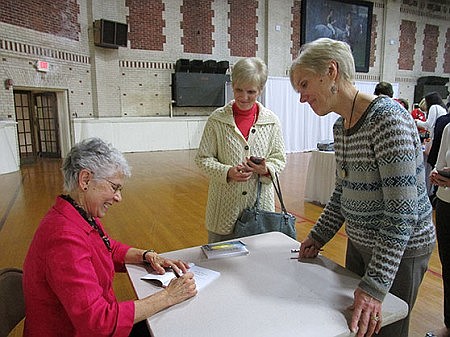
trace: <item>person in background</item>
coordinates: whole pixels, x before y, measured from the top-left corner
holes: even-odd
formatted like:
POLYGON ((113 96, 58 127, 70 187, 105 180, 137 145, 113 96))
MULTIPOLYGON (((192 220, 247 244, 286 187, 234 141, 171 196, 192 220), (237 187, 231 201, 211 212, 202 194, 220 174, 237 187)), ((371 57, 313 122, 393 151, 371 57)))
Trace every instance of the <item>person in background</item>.
POLYGON ((232 72, 232 88, 234 95, 234 100, 213 112, 206 123, 195 161, 198 166, 210 179, 206 212, 205 225, 208 232, 208 239, 209 243, 235 238, 234 231, 234 225, 243 210, 254 205, 256 199, 258 175, 262 180, 261 203, 261 208, 270 211, 275 210, 274 191, 271 181, 271 175, 284 169, 286 161, 284 142, 278 117, 271 111, 263 106, 257 99, 261 93, 267 80, 267 67, 261 59, 254 57, 240 59, 234 66, 232 72), (252 155, 263 159, 256 163, 249 159, 252 155))
POLYGON ((394 100, 400 104, 402 106, 408 111, 409 111, 409 104, 407 100, 403 98, 394 98, 394 100))
POLYGON ((442 139, 435 167, 431 173, 430 178, 432 184, 438 186, 436 197, 435 216, 437 237, 439 256, 442 267, 442 275, 444 295, 444 327, 435 331, 427 333, 426 337, 450 337, 450 225, 450 178, 439 174, 438 171, 443 170, 450 173, 450 124, 446 124, 442 134, 442 139))
MULTIPOLYGON (((432 167, 428 162, 428 157, 431 150, 434 137, 434 131, 436 120, 441 116, 447 113, 445 106, 439 93, 435 92, 431 92, 424 96, 425 102, 425 108, 427 113, 427 117, 426 121, 415 120, 417 127, 426 128, 429 132, 430 138, 425 142, 424 159, 426 166, 426 177, 429 177, 432 167)), ((433 188, 428 178, 427 180, 427 192, 430 197, 434 196, 433 195, 433 188)))
POLYGON ((392 85, 390 84, 392 83, 382 81, 382 82, 377 83, 374 90, 374 95, 378 95, 377 96, 381 95, 385 95, 391 98, 393 98, 393 94, 394 94, 392 85))
MULTIPOLYGON (((428 155, 427 162, 432 168, 435 167, 438 155, 440 148, 443 131, 446 125, 450 123, 450 112, 437 118, 435 123, 434 130, 434 136, 432 142, 431 148, 428 155)), ((436 190, 436 186, 432 187, 431 200, 432 204, 434 204, 436 190)))
POLYGON ((355 65, 350 47, 344 42, 322 38, 301 46, 299 55, 293 62, 290 69, 291 85, 300 94, 300 103, 308 103, 319 117, 334 112, 340 115, 333 127, 336 164, 336 182, 334 190, 320 217, 300 246, 299 261, 317 256, 321 248, 336 235, 345 222, 346 235, 348 235, 345 267, 362 277, 354 293, 350 328, 358 337, 374 335, 394 337, 407 337, 409 328, 409 313, 406 318, 381 328, 382 314, 382 303, 388 291, 407 302, 411 312, 435 243, 435 232, 432 220, 432 210, 426 191, 423 159, 421 145, 415 124, 409 113, 393 100, 383 95, 376 96, 360 92, 354 85, 355 65))
MULTIPOLYGON (((425 100, 423 97, 422 99, 417 105, 415 102, 413 110, 412 109, 411 114, 414 120, 418 119, 418 120, 422 121, 426 121, 426 115, 425 113, 426 109, 426 105, 425 100)), ((429 131, 424 128, 417 126, 420 138, 422 143, 429 139, 429 131)))
POLYGON ((111 207, 122 200, 122 189, 125 178, 130 176, 130 169, 123 155, 109 144, 98 138, 91 138, 74 145, 62 164, 65 194, 58 196, 55 203, 42 220, 35 233, 24 263, 23 285, 26 309, 24 336, 48 337, 81 336, 150 336, 146 326, 145 319, 162 310, 196 295, 197 290, 193 276, 187 269, 188 265, 184 261, 167 259, 150 250, 133 248, 109 237, 100 221, 111 207), (113 289, 114 271, 125 271, 125 263, 148 263, 158 274, 165 274, 165 268, 172 268, 175 272, 184 273, 181 277, 172 279, 168 287, 140 300, 133 300, 118 302, 113 289))

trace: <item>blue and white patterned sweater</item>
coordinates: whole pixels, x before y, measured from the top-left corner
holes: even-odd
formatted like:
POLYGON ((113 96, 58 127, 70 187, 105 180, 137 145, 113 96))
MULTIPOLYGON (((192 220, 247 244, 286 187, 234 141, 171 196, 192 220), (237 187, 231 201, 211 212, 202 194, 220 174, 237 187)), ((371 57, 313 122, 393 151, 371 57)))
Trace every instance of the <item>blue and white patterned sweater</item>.
MULTIPOLYGON (((402 257, 420 256, 431 252, 435 243, 435 232, 432 220, 432 209, 426 192, 425 177, 422 149, 416 126, 410 114, 388 97, 378 97, 369 106, 356 125, 346 131, 345 142, 345 159, 347 175, 343 178, 336 174, 336 186, 331 198, 310 234, 312 238, 323 244, 327 243, 338 231, 345 221, 348 238, 358 249, 373 255, 359 286, 361 290, 382 301, 390 288, 395 277, 402 257)), ((336 168, 339 173, 343 160, 344 152, 343 119, 339 117, 334 126, 334 142, 336 158, 336 168)))

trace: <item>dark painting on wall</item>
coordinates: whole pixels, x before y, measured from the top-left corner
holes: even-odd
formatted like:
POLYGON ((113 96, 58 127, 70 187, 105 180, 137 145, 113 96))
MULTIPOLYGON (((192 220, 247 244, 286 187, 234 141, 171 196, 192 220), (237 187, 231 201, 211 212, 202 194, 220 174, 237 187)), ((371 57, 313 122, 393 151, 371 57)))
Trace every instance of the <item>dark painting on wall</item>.
POLYGON ((346 42, 350 45, 355 60, 356 72, 368 72, 369 68, 369 63, 371 39, 371 31, 373 7, 373 3, 365 1, 343 0, 302 0, 301 15, 301 44, 307 43, 322 37, 326 37, 346 42))

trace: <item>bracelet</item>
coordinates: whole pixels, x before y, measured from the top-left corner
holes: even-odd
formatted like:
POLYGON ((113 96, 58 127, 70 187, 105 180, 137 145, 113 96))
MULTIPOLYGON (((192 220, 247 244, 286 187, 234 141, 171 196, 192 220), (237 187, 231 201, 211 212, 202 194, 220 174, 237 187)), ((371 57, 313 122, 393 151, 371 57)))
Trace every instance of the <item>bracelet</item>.
POLYGON ((148 253, 152 253, 156 252, 152 249, 150 249, 145 251, 144 251, 142 255, 143 262, 147 262, 146 258, 146 254, 148 253))

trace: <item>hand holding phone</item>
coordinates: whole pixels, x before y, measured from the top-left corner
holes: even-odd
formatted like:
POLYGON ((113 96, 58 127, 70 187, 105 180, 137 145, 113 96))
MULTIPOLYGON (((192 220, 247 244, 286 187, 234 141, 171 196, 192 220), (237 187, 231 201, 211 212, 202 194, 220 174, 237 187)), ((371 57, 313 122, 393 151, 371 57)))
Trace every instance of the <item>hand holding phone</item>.
POLYGON ((446 168, 447 169, 437 170, 438 173, 444 177, 449 178, 450 178, 450 170, 446 168))
POLYGON ((264 159, 265 158, 255 156, 251 156, 250 159, 254 164, 260 164, 264 159))

